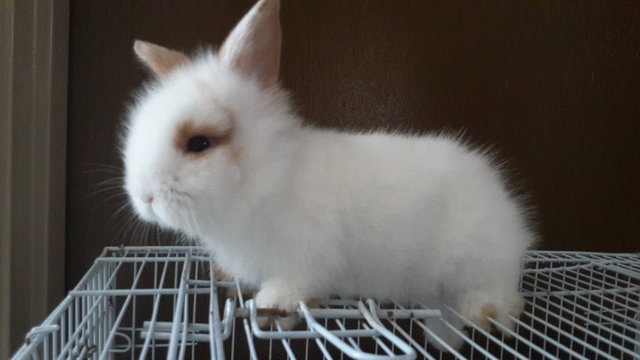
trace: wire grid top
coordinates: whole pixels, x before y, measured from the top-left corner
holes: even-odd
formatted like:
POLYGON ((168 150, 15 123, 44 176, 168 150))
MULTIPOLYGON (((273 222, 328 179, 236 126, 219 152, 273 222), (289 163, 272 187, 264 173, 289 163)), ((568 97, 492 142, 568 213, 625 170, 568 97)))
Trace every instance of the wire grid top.
POLYGON ((420 304, 377 303, 369 299, 333 299, 309 306, 301 302, 298 315, 303 321, 294 331, 284 331, 277 319, 269 329, 260 329, 256 320, 261 316, 251 298, 252 286, 216 278, 215 265, 205 250, 198 247, 107 247, 79 283, 41 325, 32 329, 13 359, 145 359, 149 358, 230 359, 493 359, 640 359, 640 255, 573 252, 532 251, 527 254, 522 272, 521 290, 526 300, 525 312, 516 320, 516 331, 511 331, 492 321, 498 331, 488 333, 450 309, 430 309, 420 304), (439 339, 441 351, 425 340, 430 331, 430 322, 441 317, 445 311, 461 319, 468 327, 461 332, 450 326, 452 332, 463 339, 466 344, 461 348, 453 348, 439 339))

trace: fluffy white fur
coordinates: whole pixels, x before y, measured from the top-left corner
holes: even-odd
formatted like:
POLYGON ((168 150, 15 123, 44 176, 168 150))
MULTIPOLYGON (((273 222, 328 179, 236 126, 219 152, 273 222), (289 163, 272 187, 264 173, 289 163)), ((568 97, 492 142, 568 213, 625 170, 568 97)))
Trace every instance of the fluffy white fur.
MULTIPOLYGON (((523 298, 517 293, 521 258, 535 238, 527 225, 522 205, 507 191, 503 177, 485 154, 475 151, 446 136, 409 136, 380 133, 355 134, 304 127, 281 89, 259 81, 265 74, 256 75, 234 68, 234 60, 208 52, 200 55, 161 77, 147 87, 132 110, 124 140, 123 153, 128 193, 139 217, 197 238, 209 247, 220 267, 238 279, 262 285, 256 297, 257 306, 293 310, 299 300, 321 299, 333 294, 419 302, 441 308, 445 303, 487 328, 486 314, 511 327, 507 314, 520 314, 523 298), (210 149, 206 156, 195 158, 174 146, 175 130, 185 120, 233 131, 229 143, 210 149)), ((263 0, 245 17, 273 15, 278 1, 263 0)), ((455 336, 441 323, 431 324, 439 336, 455 342, 455 336)), ((235 36, 233 48, 259 46, 244 36, 235 36)), ((241 32, 259 31, 245 24, 241 32)))

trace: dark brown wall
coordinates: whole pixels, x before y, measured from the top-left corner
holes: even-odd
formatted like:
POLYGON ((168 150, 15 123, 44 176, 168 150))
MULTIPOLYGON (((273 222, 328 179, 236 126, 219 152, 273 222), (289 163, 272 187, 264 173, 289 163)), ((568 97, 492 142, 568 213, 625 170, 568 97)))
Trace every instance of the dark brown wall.
MULTIPOLYGON (((589 2, 565 1, 509 2, 353 1, 282 1, 282 22, 284 35, 282 73, 284 85, 292 91, 298 108, 309 122, 322 126, 355 129, 382 127, 427 131, 441 129, 466 130, 466 137, 476 144, 493 145, 514 171, 514 180, 529 193, 537 211, 543 249, 610 251, 640 251, 640 2, 589 2)), ((73 286, 105 245, 138 244, 156 230, 123 230, 132 217, 124 212, 113 215, 126 198, 112 196, 116 191, 95 192, 108 186, 97 183, 116 176, 100 164, 120 166, 115 135, 134 89, 147 77, 132 55, 132 42, 136 37, 187 51, 202 44, 218 44, 250 5, 252 1, 76 1, 72 2, 71 27, 67 236, 67 287, 73 286)))

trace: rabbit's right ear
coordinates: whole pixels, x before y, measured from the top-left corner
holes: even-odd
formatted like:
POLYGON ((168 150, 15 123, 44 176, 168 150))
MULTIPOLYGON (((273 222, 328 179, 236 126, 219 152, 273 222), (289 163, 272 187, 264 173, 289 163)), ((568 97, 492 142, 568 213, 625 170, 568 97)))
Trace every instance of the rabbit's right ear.
POLYGON ((256 78, 265 89, 277 83, 280 64, 281 40, 281 32, 279 16, 280 0, 259 0, 234 28, 221 47, 218 55, 221 63, 244 75, 256 78))
POLYGON ((173 50, 168 49, 164 47, 140 40, 135 40, 134 45, 134 51, 138 57, 155 75, 160 77, 168 74, 178 67, 187 63, 188 59, 183 53, 173 50))

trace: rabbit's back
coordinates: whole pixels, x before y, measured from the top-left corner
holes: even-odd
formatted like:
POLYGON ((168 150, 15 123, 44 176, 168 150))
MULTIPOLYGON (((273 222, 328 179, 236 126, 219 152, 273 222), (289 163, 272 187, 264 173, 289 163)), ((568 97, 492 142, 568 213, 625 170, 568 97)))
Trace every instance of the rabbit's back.
POLYGON ((440 136, 407 136, 378 133, 366 134, 349 134, 313 131, 302 137, 303 141, 290 196, 297 208, 291 212, 300 217, 299 224, 311 221, 305 228, 327 227, 319 230, 328 237, 320 240, 331 244, 327 257, 337 257, 336 261, 327 260, 326 264, 335 265, 337 277, 333 284, 336 291, 378 297, 411 298, 417 296, 424 298, 444 282, 463 287, 497 276, 502 271, 509 270, 509 283, 516 282, 519 261, 526 248, 532 244, 533 236, 527 226, 524 207, 507 189, 504 178, 487 154, 472 150, 452 137, 440 136))

